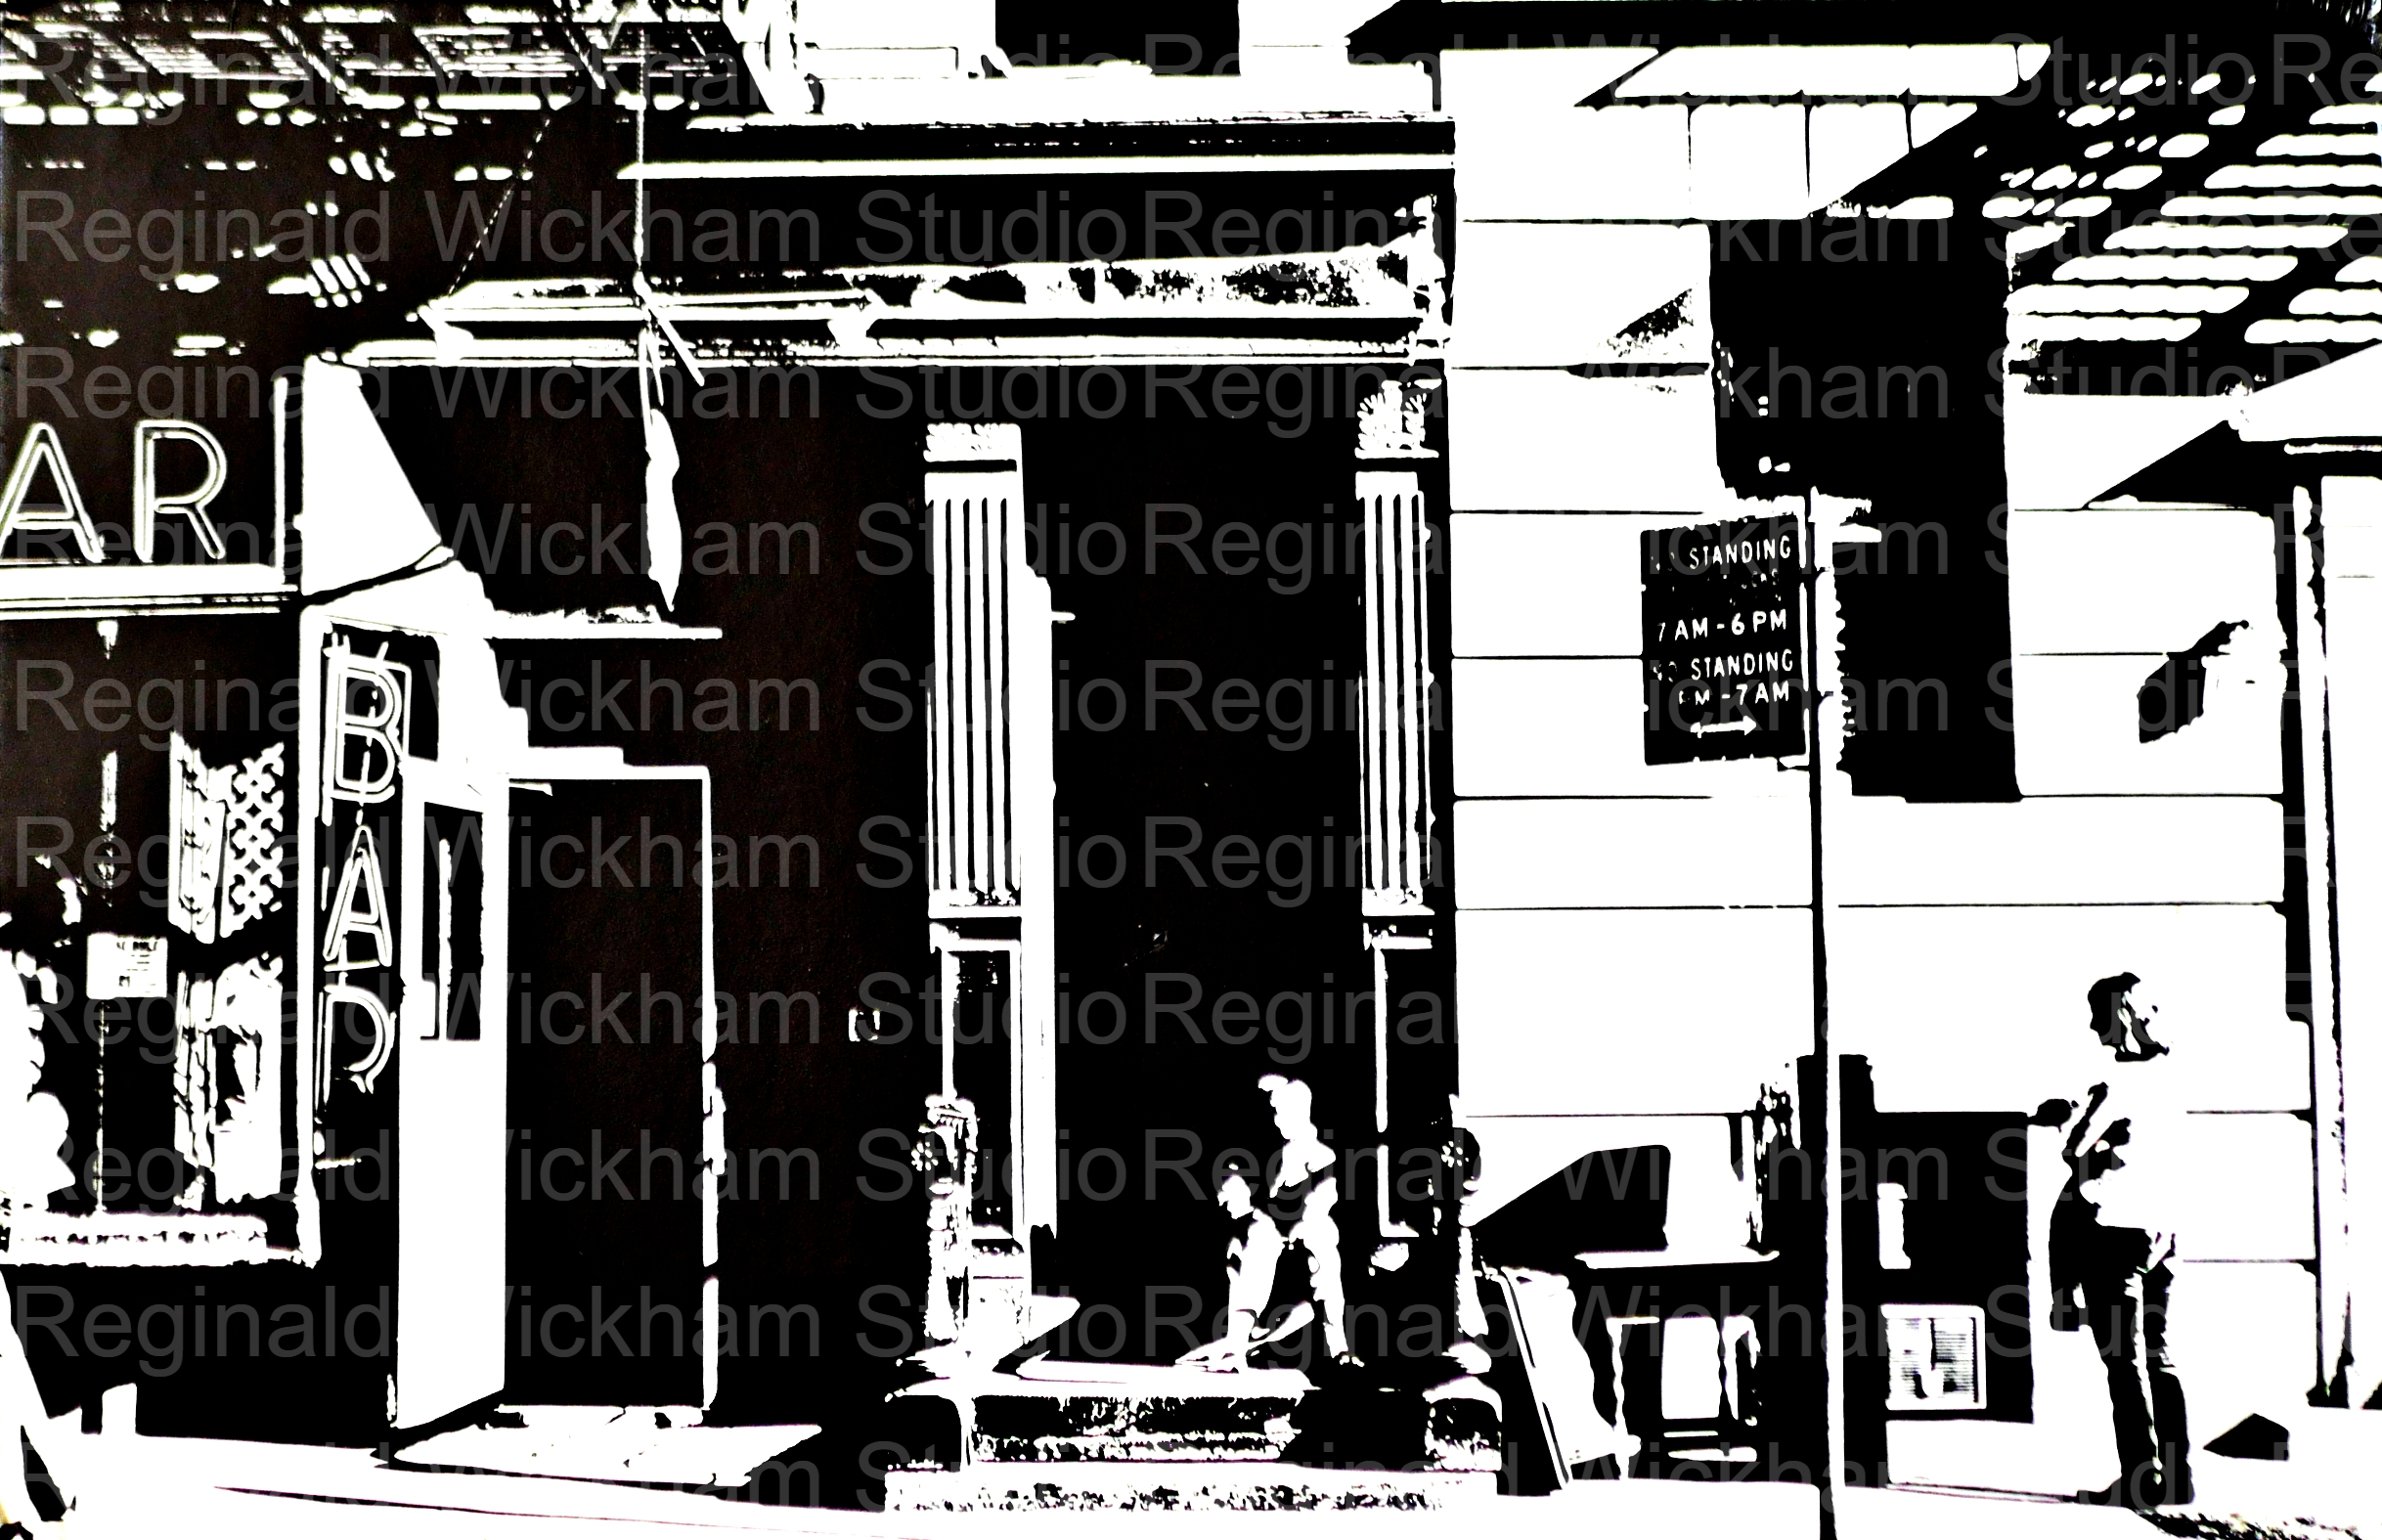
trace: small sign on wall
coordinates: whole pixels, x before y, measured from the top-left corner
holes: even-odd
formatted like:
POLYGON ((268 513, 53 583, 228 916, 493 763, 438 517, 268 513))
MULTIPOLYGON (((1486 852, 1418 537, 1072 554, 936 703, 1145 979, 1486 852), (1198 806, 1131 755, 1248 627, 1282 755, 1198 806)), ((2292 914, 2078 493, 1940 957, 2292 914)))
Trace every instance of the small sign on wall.
POLYGON ((98 931, 87 936, 86 977, 88 996, 94 999, 164 998, 167 994, 165 937, 125 936, 98 931))
POLYGON ((1882 1306, 1890 1370, 1887 1410, 1953 1412, 1973 1415, 1985 1410, 1983 1309, 1972 1305, 1886 1305, 1882 1306))
POLYGON ((1793 517, 1762 517, 1653 530, 1641 536, 1642 641, 1646 689, 1644 746, 1647 765, 1794 756, 1805 751, 1805 671, 1800 590, 1803 554, 1801 521, 1793 517))

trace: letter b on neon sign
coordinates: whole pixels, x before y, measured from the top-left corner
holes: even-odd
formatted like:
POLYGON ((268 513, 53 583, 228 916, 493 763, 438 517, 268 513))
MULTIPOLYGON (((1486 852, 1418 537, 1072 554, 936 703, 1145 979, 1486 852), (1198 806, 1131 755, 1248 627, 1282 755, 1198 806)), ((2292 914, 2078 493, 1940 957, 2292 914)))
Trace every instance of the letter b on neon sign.
POLYGON ((403 665, 361 657, 338 648, 331 656, 327 788, 331 796, 359 803, 375 803, 390 797, 400 764, 409 670, 403 665))

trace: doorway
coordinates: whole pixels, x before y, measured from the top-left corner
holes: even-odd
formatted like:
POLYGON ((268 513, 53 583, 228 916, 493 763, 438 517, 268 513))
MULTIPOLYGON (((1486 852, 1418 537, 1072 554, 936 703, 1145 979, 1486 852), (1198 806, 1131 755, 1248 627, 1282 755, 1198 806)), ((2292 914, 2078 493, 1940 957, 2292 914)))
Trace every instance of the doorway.
POLYGON ((507 1189, 507 1398, 519 1404, 704 1405, 716 1375, 702 1322, 717 1240, 706 1152, 706 1107, 717 1107, 709 1077, 710 919, 703 865, 708 828, 706 784, 697 771, 662 770, 644 776, 515 783, 509 798, 515 875, 510 896, 507 1189))

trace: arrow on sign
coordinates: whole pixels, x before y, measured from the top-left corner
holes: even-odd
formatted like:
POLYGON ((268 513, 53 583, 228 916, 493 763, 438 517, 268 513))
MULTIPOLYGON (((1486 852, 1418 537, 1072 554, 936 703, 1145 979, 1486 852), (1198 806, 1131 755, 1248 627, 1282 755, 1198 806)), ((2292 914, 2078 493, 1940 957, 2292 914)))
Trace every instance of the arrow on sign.
POLYGON ((1717 725, 1698 724, 1691 726, 1690 731, 1698 737, 1712 733, 1731 732, 1750 733, 1755 730, 1755 724, 1750 718, 1744 718, 1729 723, 1717 725))

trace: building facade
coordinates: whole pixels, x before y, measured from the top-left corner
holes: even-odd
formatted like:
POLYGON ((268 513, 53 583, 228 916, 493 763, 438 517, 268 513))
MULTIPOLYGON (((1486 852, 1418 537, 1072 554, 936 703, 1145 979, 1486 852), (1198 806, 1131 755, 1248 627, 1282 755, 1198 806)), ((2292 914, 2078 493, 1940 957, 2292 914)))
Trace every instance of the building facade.
POLYGON ((0 515, 10 926, 39 1093, 64 1107, 72 1186, 12 1195, 7 1254, 19 1336, 55 1417, 135 1385, 142 1430, 416 1446, 512 1407, 647 1406, 713 1425, 805 1426, 754 1490, 776 1501, 999 1505, 1064 1461, 1117 1472, 1298 1463, 1348 1503, 1662 1474, 2072 1491, 2115 1462, 2090 1339, 2051 1329, 2048 1227, 2067 1167, 2039 1108, 2091 1082, 2089 986, 2130 972, 2158 987, 2191 1127, 2173 1330, 2203 1437, 2281 1405, 2363 1405, 2356 1142, 2374 451, 2377 107, 2360 95, 2359 29, 2315 12, 2200 42, 1835 19, 1755 45, 1669 10, 1624 45, 1611 8, 1435 2, 1199 18, 1080 65, 1059 28, 982 6, 280 13, 252 27, 177 10, 7 22, 9 463, 0 515), (1334 1199, 1256 1312, 1309 1311, 1236 1374, 1197 1361, 1232 1329, 1233 1183, 1293 1141, 1276 1079, 1305 1086, 1334 1199))

